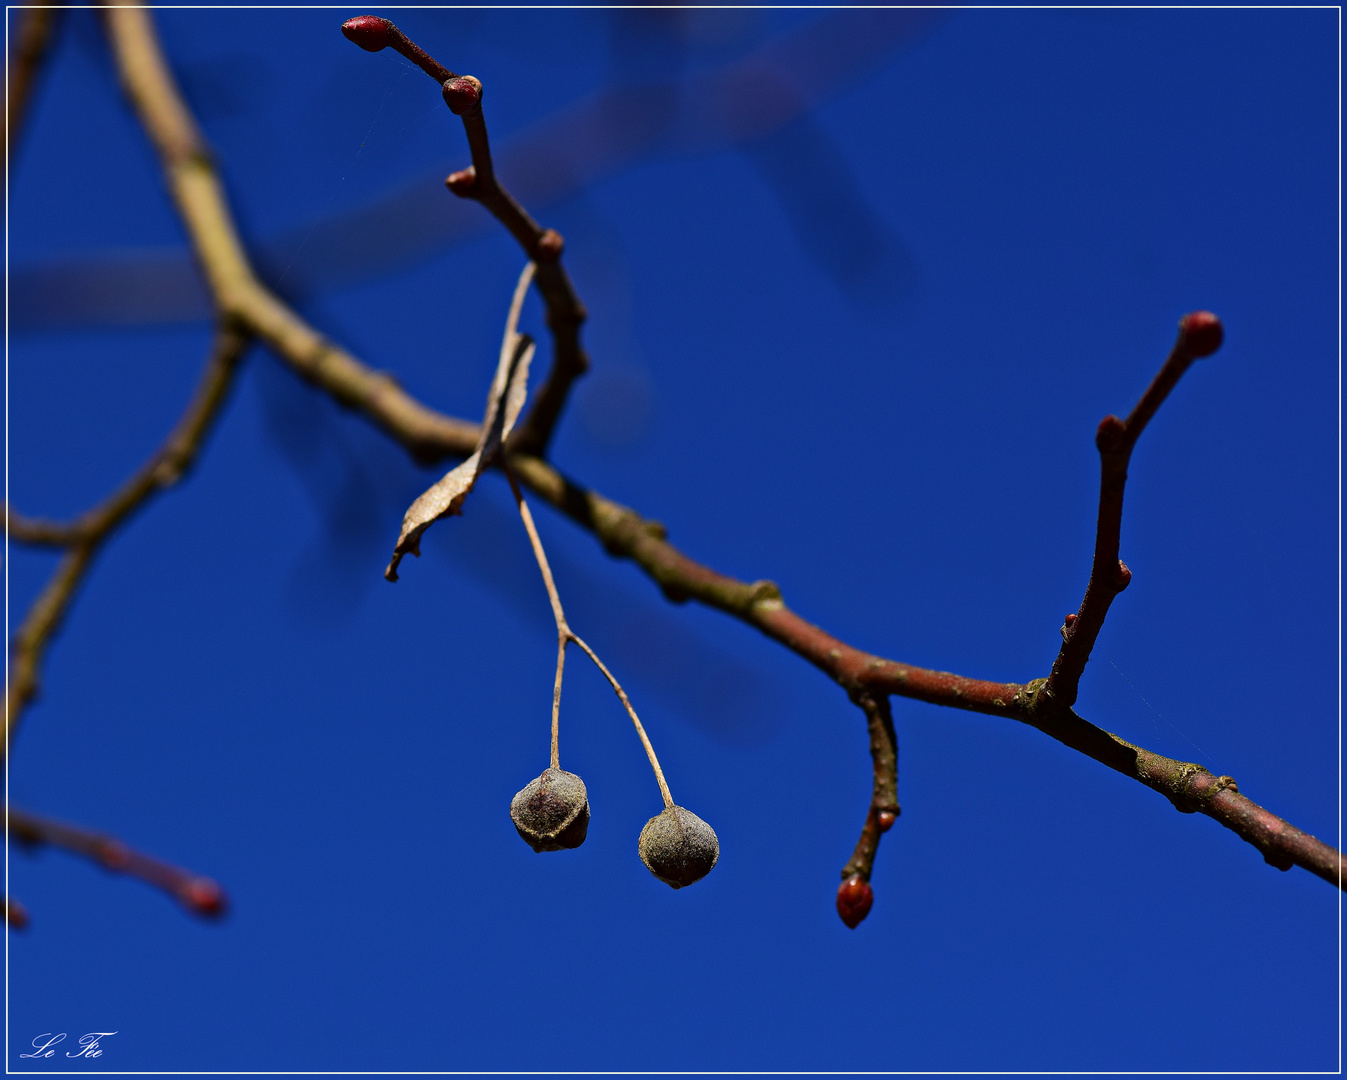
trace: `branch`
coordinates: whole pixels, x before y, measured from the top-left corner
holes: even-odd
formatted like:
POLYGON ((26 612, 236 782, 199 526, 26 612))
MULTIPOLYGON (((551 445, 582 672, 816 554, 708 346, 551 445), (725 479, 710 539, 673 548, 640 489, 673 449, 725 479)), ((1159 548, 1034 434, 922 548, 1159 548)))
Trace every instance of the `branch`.
MULTIPOLYGON (((208 918, 218 918, 224 914, 228 905, 227 897, 218 882, 135 851, 114 837, 46 819, 11 806, 7 807, 7 825, 10 836, 22 845, 32 847, 50 844, 94 861, 109 871, 134 877, 166 892, 194 914, 208 918)), ((10 912, 11 926, 15 916, 10 912)))
MULTIPOLYGON (((854 648, 788 610, 773 582, 742 583, 698 564, 667 543, 663 526, 576 484, 538 457, 514 452, 507 463, 529 489, 592 532, 614 556, 633 559, 674 603, 694 599, 739 618, 808 660, 850 693, 892 694, 1022 721, 1167 796, 1180 810, 1205 812, 1259 848, 1274 865, 1297 864, 1336 884, 1342 881, 1342 858, 1337 851, 1261 809, 1201 767, 1154 755, 1098 728, 1068 710, 1035 707, 1045 679, 1020 684, 985 681, 900 663, 854 648)), ((147 13, 114 6, 107 14, 118 66, 132 102, 160 151, 168 180, 217 305, 268 344, 288 364, 343 405, 356 409, 422 462, 469 455, 478 442, 478 425, 445 416, 407 395, 395 382, 328 343, 258 283, 244 254, 213 168, 202 154, 173 151, 192 125, 164 63, 147 13), (159 107, 160 97, 178 103, 175 108, 159 107)))
POLYGON ((60 10, 56 8, 30 8, 20 13, 7 69, 6 147, 12 155, 20 142, 20 133, 27 114, 38 75, 49 51, 60 10))
POLYGON ((554 364, 548 379, 510 447, 517 451, 544 457, 554 426, 565 404, 571 383, 589 368, 589 359, 580 344, 580 327, 587 315, 560 261, 565 241, 556 231, 542 228, 515 200, 496 177, 481 103, 482 85, 478 78, 456 75, 432 59, 391 22, 373 15, 350 19, 342 25, 343 35, 363 49, 374 53, 390 46, 417 65, 440 84, 446 104, 463 121, 473 165, 446 178, 446 186, 456 195, 478 201, 504 225, 537 268, 537 284, 547 309, 547 322, 554 341, 554 364))
POLYGON ((1041 703, 1069 707, 1076 701, 1080 680, 1113 599, 1127 587, 1133 576, 1119 555, 1124 490, 1132 451, 1144 428, 1193 361, 1218 351, 1224 337, 1220 319, 1208 312, 1195 312, 1181 319, 1178 337, 1166 362, 1125 421, 1111 415, 1102 421, 1095 436, 1101 459, 1101 483, 1096 540, 1091 572, 1085 595, 1078 612, 1067 616, 1062 631, 1063 642, 1041 696, 1041 703))
POLYGON ((44 650, 60 624, 83 577, 100 546, 130 514, 162 490, 176 484, 191 465, 225 397, 240 358, 249 344, 249 337, 231 329, 219 330, 193 398, 161 447, 115 494, 68 524, 28 520, 6 508, 6 526, 11 539, 66 548, 66 553, 25 617, 12 642, 11 662, 5 704, 4 737, 0 752, 7 752, 24 709, 38 692, 38 672, 44 650))
POLYGON ((873 903, 873 892, 869 883, 881 835, 890 829, 901 812, 897 798, 897 743, 888 696, 864 692, 853 696, 866 715, 870 736, 870 748, 874 769, 874 783, 871 801, 861 835, 851 858, 841 872, 843 881, 838 891, 836 903, 839 915, 848 927, 854 928, 866 917, 873 903))

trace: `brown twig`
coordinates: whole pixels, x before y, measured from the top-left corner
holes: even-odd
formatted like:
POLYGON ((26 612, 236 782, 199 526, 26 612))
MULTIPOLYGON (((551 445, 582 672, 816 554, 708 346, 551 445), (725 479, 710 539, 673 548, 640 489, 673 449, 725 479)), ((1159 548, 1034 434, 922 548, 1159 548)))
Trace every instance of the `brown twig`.
MULTIPOLYGON (((539 457, 514 452, 508 465, 526 487, 596 535, 611 554, 635 561, 675 603, 693 599, 737 617, 811 662, 850 693, 895 694, 935 704, 996 715, 1023 722, 1165 795, 1181 809, 1205 812, 1281 863, 1293 862, 1338 885, 1343 879, 1340 853, 1251 803, 1228 785, 1212 794, 1221 779, 1194 765, 1154 755, 1098 728, 1066 709, 1037 709, 1043 678, 1022 684, 978 680, 887 660, 846 644, 788 610, 773 582, 740 582, 694 562, 667 542, 661 525, 576 484, 539 457)), ((185 110, 160 107, 158 98, 182 101, 162 59, 151 22, 142 10, 114 8, 107 13, 120 72, 143 123, 151 130, 192 242, 218 305, 272 347, 292 367, 343 404, 358 410, 421 461, 471 454, 478 441, 478 425, 442 415, 406 394, 395 382, 328 343, 257 283, 239 242, 220 185, 209 163, 200 157, 174 155, 178 143, 170 129, 154 136, 155 125, 171 125, 185 110)))
POLYGON ((37 692, 42 654, 59 626, 82 579, 99 547, 129 515, 160 491, 177 483, 193 462, 230 386, 234 371, 250 340, 246 334, 228 328, 218 331, 209 358, 192 399, 164 443, 137 472, 107 499, 68 524, 28 520, 5 508, 8 534, 14 540, 64 547, 66 552, 48 582, 32 605, 12 641, 10 674, 5 703, 4 738, 0 751, 7 752, 24 709, 37 692))
POLYGON ((10 154, 14 153, 20 141, 20 133, 27 114, 38 75, 49 52, 60 10, 54 7, 24 9, 19 15, 8 65, 6 127, 6 145, 10 154))
POLYGON ((473 165, 446 178, 446 186, 456 195, 478 201, 503 224, 538 268, 536 282, 546 308, 548 326, 554 340, 554 367, 526 418, 511 440, 511 449, 544 457, 554 426, 563 408, 572 382, 589 368, 589 359, 580 344, 580 328, 587 315, 561 262, 564 241, 556 231, 542 228, 497 180, 482 108, 482 83, 474 77, 456 75, 428 56, 391 22, 373 15, 350 19, 341 27, 347 38, 368 52, 390 47, 412 60, 440 84, 447 106, 463 121, 473 165))
POLYGON ((1220 321, 1209 312, 1195 312, 1181 319, 1178 337, 1168 359, 1125 421, 1111 415, 1102 420, 1095 437, 1101 460, 1101 483, 1094 556, 1085 595, 1078 612, 1068 616, 1062 629, 1063 642, 1040 697, 1040 706, 1071 707, 1076 701, 1080 680, 1113 599, 1129 585, 1133 574, 1119 558, 1124 489, 1131 453, 1144 428, 1193 361, 1216 352, 1224 337, 1220 321))
POLYGON ((863 828, 851 858, 841 871, 842 882, 837 894, 837 908, 840 916, 849 927, 854 928, 866 917, 873 902, 873 891, 869 883, 882 834, 890 829, 901 812, 897 797, 897 742, 888 695, 864 691, 853 695, 853 699, 866 715, 874 773, 873 791, 863 828))
POLYGON ((139 879, 166 892, 194 914, 208 918, 217 918, 225 914, 228 904, 224 890, 212 879, 161 861, 133 850, 116 838, 34 815, 10 805, 7 809, 8 834, 21 845, 33 847, 49 844, 92 860, 110 871, 139 879))

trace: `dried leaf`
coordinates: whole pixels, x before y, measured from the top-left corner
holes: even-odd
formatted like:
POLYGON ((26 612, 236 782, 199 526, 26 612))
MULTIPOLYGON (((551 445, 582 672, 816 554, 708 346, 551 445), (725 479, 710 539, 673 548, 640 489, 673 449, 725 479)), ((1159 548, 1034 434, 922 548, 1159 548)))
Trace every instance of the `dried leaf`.
POLYGON ((521 275, 511 304, 497 368, 488 397, 481 435, 475 451, 414 501, 404 517, 399 538, 385 576, 388 581, 398 581, 397 569, 403 556, 408 553, 419 556, 419 538, 431 524, 443 517, 461 513, 462 505, 481 473, 490 466, 504 444, 520 414, 526 399, 529 368, 535 349, 533 339, 517 332, 518 319, 535 267, 530 261, 521 275))

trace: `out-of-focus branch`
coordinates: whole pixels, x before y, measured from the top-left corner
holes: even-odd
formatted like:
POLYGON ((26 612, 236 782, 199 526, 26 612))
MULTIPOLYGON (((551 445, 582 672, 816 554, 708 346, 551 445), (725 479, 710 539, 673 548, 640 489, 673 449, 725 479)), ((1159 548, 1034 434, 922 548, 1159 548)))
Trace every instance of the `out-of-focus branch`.
POLYGON ((166 892, 192 913, 207 918, 221 917, 227 909, 227 898, 219 884, 211 879, 135 851, 116 838, 34 815, 10 805, 7 809, 7 825, 10 836, 22 846, 36 847, 50 844, 96 862, 107 870, 139 879, 166 892))
POLYGON ((13 154, 19 143, 23 122, 26 117, 38 76, 48 53, 58 18, 61 13, 59 8, 46 7, 22 10, 17 15, 14 41, 8 64, 6 126, 6 143, 9 153, 13 154))
POLYGON ((390 47, 412 60, 441 85, 442 94, 450 110, 462 119, 473 163, 469 168, 451 174, 445 182, 451 193, 478 201, 502 223, 537 267, 536 283, 544 301, 555 352, 553 368, 527 417, 511 440, 511 449, 544 457, 554 426, 565 404, 571 383, 589 367, 589 359, 580 344, 580 327, 587 315, 561 262, 564 240, 556 231, 542 228, 497 180, 482 108, 482 83, 474 77, 456 75, 432 59, 391 22, 373 15, 350 19, 341 27, 347 38, 368 52, 390 47))
MULTIPOLYGON (((1297 830, 1239 794, 1229 778, 1217 777, 1198 766, 1152 754, 1092 725, 1065 707, 1038 707, 1044 678, 1021 684, 980 680, 892 661, 852 647, 791 612, 772 582, 743 583, 695 562, 667 542, 664 526, 571 481, 541 458, 516 451, 507 464, 526 487, 596 535, 611 554, 636 562, 675 603, 693 599, 739 618, 808 660, 855 697, 895 695, 1019 720, 1163 794, 1180 810, 1204 812, 1257 847, 1274 866, 1300 865, 1334 884, 1342 883, 1343 859, 1335 849, 1297 830)), ((269 344, 287 363, 342 404, 358 410, 421 461, 471 454, 478 441, 479 426, 438 413, 405 393, 395 382, 330 344, 257 283, 241 247, 219 183, 197 139, 163 59, 147 12, 112 6, 108 20, 119 70, 133 104, 160 151, 168 180, 218 306, 269 344)))
POLYGON ((7 896, 0 896, 0 903, 4 904, 6 924, 12 929, 21 930, 28 928, 30 920, 26 908, 16 900, 7 896))
POLYGON ((1218 351, 1224 337, 1220 319, 1208 312, 1195 312, 1181 319, 1178 337, 1168 359, 1125 421, 1111 415, 1102 420, 1095 437, 1101 460, 1101 483, 1095 547, 1089 582, 1079 611, 1068 616, 1062 629, 1063 642, 1040 698, 1040 707, 1054 704, 1069 708, 1076 700, 1080 680, 1113 599, 1129 585, 1133 574, 1119 558, 1124 489, 1131 453, 1142 431, 1193 361, 1218 351))
POLYGON ((132 512, 160 491, 177 483, 193 462, 225 398, 235 370, 251 339, 245 334, 229 328, 219 330, 195 394, 164 443, 141 468, 110 497, 69 524, 28 520, 5 508, 9 539, 67 548, 66 552, 14 636, 5 706, 3 750, 6 754, 24 709, 37 692, 42 654, 59 626, 73 596, 99 547, 132 512))

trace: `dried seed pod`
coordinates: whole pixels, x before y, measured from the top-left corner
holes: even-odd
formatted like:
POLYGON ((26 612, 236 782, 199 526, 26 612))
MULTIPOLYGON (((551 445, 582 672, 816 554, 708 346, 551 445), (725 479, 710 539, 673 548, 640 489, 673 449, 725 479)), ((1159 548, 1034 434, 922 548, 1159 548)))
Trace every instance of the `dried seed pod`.
POLYGON ((564 770, 549 767, 514 796, 509 812, 519 834, 537 852, 561 850, 579 847, 584 842, 590 817, 586 788, 580 777, 564 770))
POLYGON ((648 821, 640 834, 638 848, 641 859, 655 877, 676 889, 689 885, 705 877, 715 865, 719 855, 718 839, 713 829, 704 821, 681 806, 671 806, 648 821))

